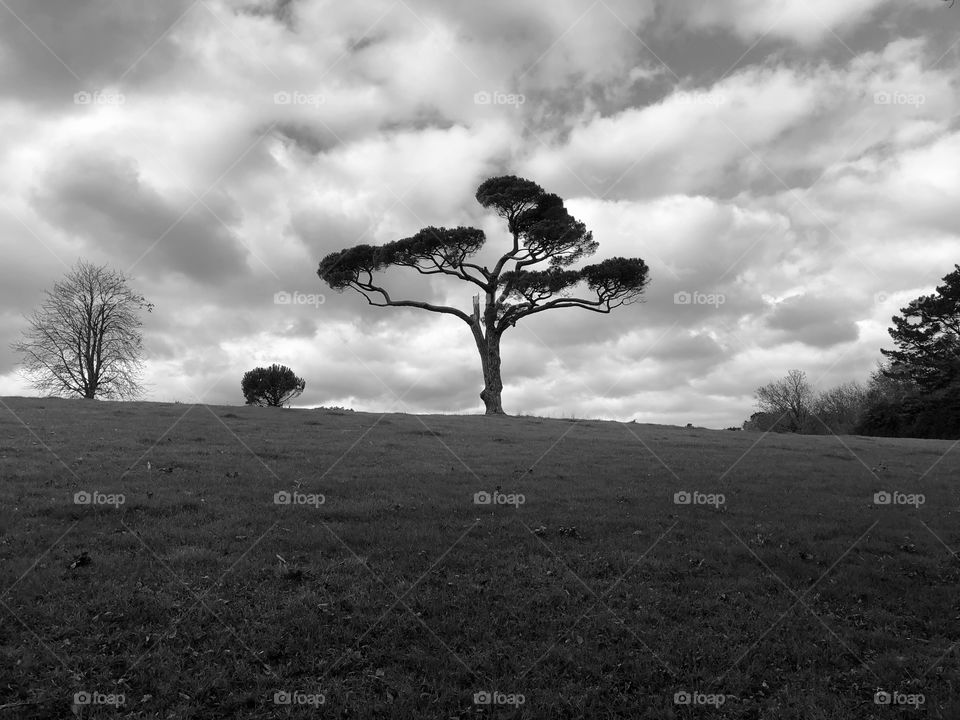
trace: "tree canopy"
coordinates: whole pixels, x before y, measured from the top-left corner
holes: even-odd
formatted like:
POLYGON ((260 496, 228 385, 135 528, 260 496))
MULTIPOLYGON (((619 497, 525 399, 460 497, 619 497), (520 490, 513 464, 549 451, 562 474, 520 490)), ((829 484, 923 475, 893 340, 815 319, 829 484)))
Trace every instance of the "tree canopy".
POLYGON ((290 402, 301 394, 305 388, 305 381, 297 376, 290 368, 284 365, 273 364, 267 368, 258 367, 245 373, 241 382, 241 387, 246 403, 250 405, 281 407, 290 402))
POLYGON ((510 175, 487 180, 477 189, 477 200, 507 220, 509 230, 514 237, 513 247, 500 257, 492 270, 467 260, 483 248, 487 238, 482 230, 468 227, 426 227, 412 236, 379 246, 363 244, 328 254, 321 262, 317 274, 335 290, 351 287, 361 293, 374 306, 409 306, 453 314, 468 322, 470 315, 458 309, 392 298, 387 290, 374 281, 373 275, 392 266, 411 268, 424 275, 444 274, 472 283, 483 290, 496 295, 496 329, 501 331, 524 317, 548 309, 574 306, 603 313, 639 298, 648 282, 648 266, 638 258, 615 257, 577 270, 561 270, 594 253, 599 245, 582 223, 571 216, 558 196, 545 193, 537 184, 510 175), (596 298, 571 297, 568 292, 582 282, 596 294, 596 298), (545 262, 550 266, 540 271, 526 268, 545 262))
POLYGON ((908 379, 926 391, 940 390, 960 378, 960 265, 955 265, 955 270, 943 278, 944 284, 937 287, 935 293, 917 298, 900 310, 901 315, 892 317, 893 327, 888 331, 898 348, 892 350, 882 349, 881 353, 891 362, 885 373, 888 377, 908 379))

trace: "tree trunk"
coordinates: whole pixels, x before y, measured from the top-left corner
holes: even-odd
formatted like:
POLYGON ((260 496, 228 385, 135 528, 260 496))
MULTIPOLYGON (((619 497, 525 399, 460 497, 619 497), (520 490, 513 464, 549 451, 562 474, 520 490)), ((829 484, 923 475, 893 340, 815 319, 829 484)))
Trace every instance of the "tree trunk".
POLYGON ((505 415, 501 402, 501 397, 503 385, 501 378, 501 364, 499 342, 499 337, 495 336, 487 342, 485 347, 481 352, 484 380, 484 388, 479 395, 486 407, 486 415, 505 415))
POLYGON ((495 319, 495 311, 492 307, 492 302, 488 302, 487 308, 484 314, 484 324, 488 328, 485 335, 482 330, 477 303, 475 300, 474 319, 471 327, 480 356, 484 383, 484 387, 480 394, 486 408, 486 416, 505 415, 501 402, 501 395, 503 386, 501 378, 500 335, 494 327, 495 319))

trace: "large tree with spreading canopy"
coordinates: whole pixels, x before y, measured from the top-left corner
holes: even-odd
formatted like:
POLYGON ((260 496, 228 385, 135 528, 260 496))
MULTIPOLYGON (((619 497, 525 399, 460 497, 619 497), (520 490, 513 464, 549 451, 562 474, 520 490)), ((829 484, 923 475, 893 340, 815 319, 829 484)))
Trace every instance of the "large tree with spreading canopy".
POLYGON ((500 344, 504 332, 526 317, 548 310, 574 307, 602 313, 639 300, 647 284, 649 269, 642 259, 615 257, 576 269, 570 269, 580 260, 593 254, 599 246, 583 223, 569 214, 560 196, 546 192, 535 182, 513 176, 488 178, 477 190, 476 201, 505 219, 512 241, 491 267, 470 261, 486 244, 484 231, 469 227, 426 227, 412 236, 379 246, 364 244, 331 253, 321 260, 317 275, 336 291, 353 288, 374 306, 413 307, 457 317, 469 326, 480 356, 484 385, 481 395, 488 415, 503 415, 500 344), (393 298, 373 275, 394 266, 411 268, 424 275, 446 275, 477 286, 480 292, 474 298, 472 312, 422 301, 393 298), (573 296, 578 286, 589 290, 589 297, 573 296))

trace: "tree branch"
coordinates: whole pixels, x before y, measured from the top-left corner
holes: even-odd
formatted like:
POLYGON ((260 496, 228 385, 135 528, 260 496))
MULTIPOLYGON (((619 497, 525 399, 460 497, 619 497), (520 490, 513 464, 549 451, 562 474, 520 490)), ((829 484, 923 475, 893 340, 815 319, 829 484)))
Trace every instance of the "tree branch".
POLYGON ((354 282, 349 285, 365 297, 370 305, 381 307, 413 307, 439 313, 454 315, 471 326, 473 322, 473 318, 460 310, 452 307, 436 305, 422 301, 404 300, 393 300, 386 289, 367 283, 354 282), (376 302, 366 293, 374 292, 382 294, 384 302, 376 302))

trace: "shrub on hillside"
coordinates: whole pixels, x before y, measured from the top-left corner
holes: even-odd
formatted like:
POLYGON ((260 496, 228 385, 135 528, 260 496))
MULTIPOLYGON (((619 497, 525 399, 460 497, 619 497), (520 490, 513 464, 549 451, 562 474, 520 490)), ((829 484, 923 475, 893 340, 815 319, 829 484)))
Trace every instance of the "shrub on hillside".
POLYGON ((246 404, 264 406, 281 407, 299 396, 305 388, 305 381, 297 377, 291 369, 282 365, 274 364, 267 368, 259 367, 249 371, 243 376, 241 385, 246 404))

